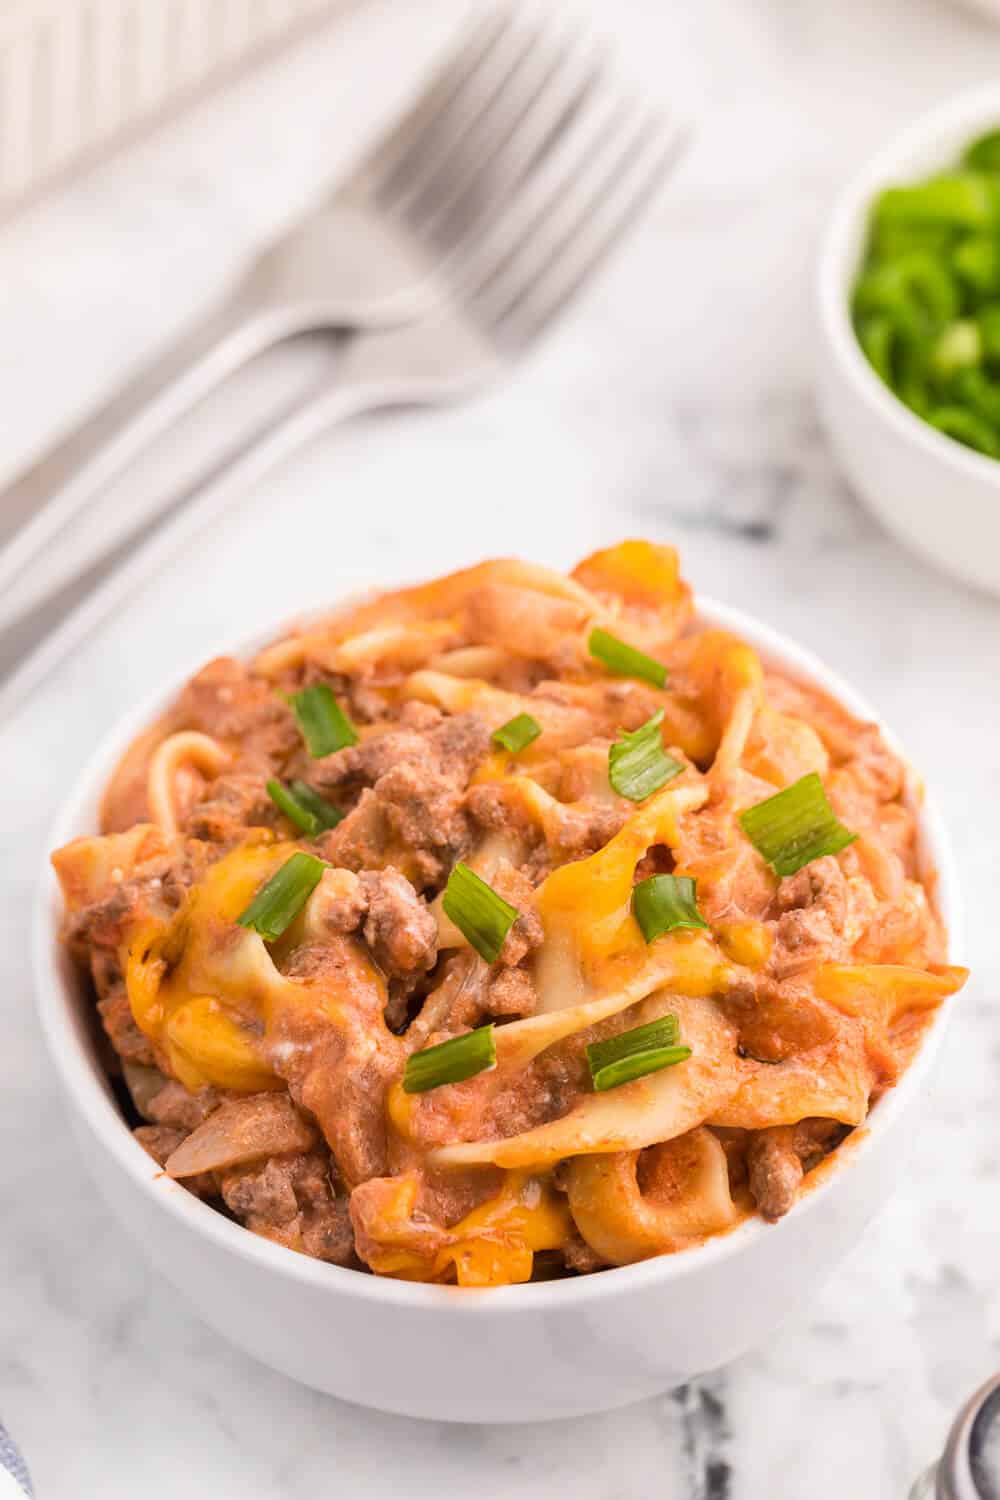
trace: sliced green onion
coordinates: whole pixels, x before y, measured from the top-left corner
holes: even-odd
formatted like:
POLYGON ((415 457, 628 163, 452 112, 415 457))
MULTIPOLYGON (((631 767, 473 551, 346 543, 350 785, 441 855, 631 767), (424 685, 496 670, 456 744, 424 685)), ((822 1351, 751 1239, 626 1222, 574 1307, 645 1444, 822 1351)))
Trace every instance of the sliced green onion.
POLYGON ((979 308, 976 315, 976 321, 981 341, 983 356, 988 360, 1000 359, 1000 302, 990 301, 979 308))
POLYGON ((1000 245, 994 237, 989 235, 972 235, 961 241, 952 252, 952 265, 957 276, 976 293, 986 296, 1000 292, 1000 245))
POLYGON ((692 1049, 686 1045, 677 1045, 672 1047, 652 1048, 637 1052, 592 1072, 594 1091, 604 1091, 621 1085, 687 1060, 691 1055, 692 1049))
POLYGON ((620 640, 601 628, 595 627, 591 632, 588 642, 589 654, 600 662, 614 675, 639 678, 661 688, 665 686, 667 679, 667 670, 664 664, 655 660, 636 648, 620 640))
POLYGON ((1000 128, 974 138, 953 167, 914 183, 891 186, 876 196, 871 205, 864 261, 853 288, 851 306, 854 329, 869 363, 900 400, 931 427, 974 450, 1000 461, 1000 420, 997 415, 996 389, 1000 372, 1000 128))
POLYGON ((884 223, 872 223, 869 249, 870 257, 886 260, 893 259, 914 250, 927 250, 935 253, 947 251, 953 242, 956 231, 948 224, 909 223, 904 220, 890 220, 884 223))
POLYGON ((336 827, 345 817, 345 813, 331 803, 313 788, 302 780, 293 780, 290 789, 300 805, 314 817, 321 831, 336 827))
POLYGON ((407 1059, 402 1086, 406 1093, 421 1093, 445 1084, 460 1082, 496 1066, 496 1053, 494 1039, 494 1026, 490 1024, 415 1053, 407 1059))
POLYGON ((928 361, 930 372, 939 381, 947 382, 963 371, 978 366, 983 358, 983 347, 979 326, 974 319, 957 319, 946 326, 930 347, 928 361))
POLYGON ((893 363, 896 380, 894 388, 900 399, 915 412, 923 417, 931 403, 931 399, 928 375, 928 345, 926 339, 915 339, 900 335, 894 347, 893 363))
POLYGON ((970 448, 993 458, 1000 457, 1000 438, 987 422, 975 412, 962 407, 949 405, 931 408, 926 415, 926 421, 938 431, 970 448))
POLYGON ((980 369, 970 369, 960 373, 955 382, 955 395, 971 410, 994 426, 1000 427, 1000 382, 991 379, 980 369))
POLYGON ((830 806, 820 776, 814 772, 806 775, 792 785, 740 814, 739 821, 745 833, 763 858, 781 878, 790 875, 821 856, 836 854, 855 841, 857 836, 842 824, 830 806))
POLYGON ((265 784, 271 799, 281 812, 300 830, 311 837, 326 829, 334 828, 345 815, 304 782, 295 780, 289 788, 274 777, 265 784))
POLYGON ((329 685, 322 683, 315 683, 290 697, 289 701, 310 755, 315 759, 357 743, 359 737, 355 728, 338 703, 329 685))
POLYGON ((946 226, 955 229, 992 229, 1000 220, 1000 186, 991 175, 975 170, 958 171, 940 174, 928 180, 908 186, 888 188, 879 194, 874 203, 874 219, 880 225, 899 223, 946 226))
POLYGON ((882 315, 863 317, 858 320, 856 330, 859 341, 869 361, 877 373, 886 384, 892 385, 892 351, 895 333, 892 323, 888 318, 882 315))
POLYGON ((637 1050, 641 1051, 649 1047, 665 1047, 678 1043, 680 1035, 678 1016, 672 1012, 613 1037, 590 1044, 586 1049, 588 1060, 592 1068, 601 1068, 637 1050))
POLYGON ((442 899, 444 912, 486 962, 494 963, 498 958, 507 934, 519 915, 518 910, 504 900, 484 881, 467 866, 460 862, 455 866, 450 875, 442 899))
POLYGON ((319 830, 319 825, 314 815, 302 805, 293 793, 274 777, 266 782, 266 790, 273 803, 296 827, 309 836, 316 834, 319 830))
POLYGON ((635 802, 640 802, 665 785, 683 770, 683 765, 664 752, 660 728, 665 713, 660 709, 647 722, 631 733, 625 731, 609 748, 609 783, 618 794, 635 802))
POLYGON ((260 890, 247 908, 237 919, 239 925, 255 930, 264 938, 272 941, 279 938, 302 909, 321 878, 326 867, 323 861, 301 851, 292 855, 260 890))
POLYGON ((676 1014, 667 1015, 604 1041, 591 1044, 585 1049, 595 1091, 604 1091, 684 1061, 691 1055, 691 1047, 678 1044, 679 1026, 676 1014))
POLYGON ((967 147, 963 155, 963 162, 968 166, 978 170, 996 173, 1000 172, 1000 130, 994 129, 979 137, 967 147))
POLYGON ((668 932, 683 929, 707 929, 709 925, 698 910, 696 902, 696 882, 692 877, 661 874, 642 880, 634 886, 632 894, 632 910, 647 943, 668 932))
POLYGON ((885 316, 898 333, 909 338, 921 338, 957 316, 959 308, 959 294, 948 267, 929 252, 913 251, 887 262, 875 264, 864 271, 855 288, 853 304, 857 319, 878 315, 885 316))
POLYGON ((542 734, 542 727, 530 714, 522 713, 512 718, 493 733, 492 738, 494 743, 514 754, 519 753, 542 734))

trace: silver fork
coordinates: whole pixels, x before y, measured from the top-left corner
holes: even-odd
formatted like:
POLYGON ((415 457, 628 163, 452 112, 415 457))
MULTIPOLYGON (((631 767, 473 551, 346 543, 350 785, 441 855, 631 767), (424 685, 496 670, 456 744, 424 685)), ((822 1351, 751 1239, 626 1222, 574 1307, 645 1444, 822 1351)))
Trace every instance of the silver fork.
POLYGON ((375 204, 372 193, 405 149, 418 162, 435 153, 439 117, 475 80, 479 70, 502 58, 511 29, 511 15, 497 12, 490 25, 475 28, 369 158, 332 196, 259 256, 204 318, 131 378, 123 388, 0 493, 0 529, 17 528, 0 551, 0 628, 9 624, 58 589, 142 521, 140 514, 123 515, 117 535, 87 538, 88 546, 59 562, 46 555, 44 568, 25 574, 25 567, 114 481, 147 446, 239 368, 276 343, 305 332, 384 326, 414 313, 430 296, 426 263, 411 235, 375 204))
MULTIPOLYGON (((423 276, 396 284, 396 296, 423 285, 423 301, 410 300, 406 320, 397 315, 347 342, 336 373, 315 396, 274 423, 251 448, 231 458, 187 499, 190 503, 84 607, 77 626, 93 625, 122 598, 169 545, 178 545, 272 465, 331 424, 354 413, 389 404, 452 401, 497 378, 531 346, 595 271, 654 193, 681 145, 680 131, 653 112, 615 74, 603 47, 550 21, 537 23, 518 7, 510 7, 478 32, 351 184, 351 201, 365 204, 367 217, 390 227, 399 265, 422 267, 423 276)), ((37 679, 41 658, 19 670, 0 693, 0 711, 37 679)), ((71 620, 47 644, 43 653, 46 669, 74 642, 71 620)))
MULTIPOLYGON (((497 247, 511 251, 536 228, 525 214, 526 194, 555 163, 570 138, 583 156, 587 135, 597 150, 624 141, 627 129, 655 128, 618 88, 622 116, 601 140, 599 122, 615 94, 603 48, 572 30, 568 16, 538 22, 522 5, 502 5, 475 26, 400 122, 330 201, 259 258, 205 322, 133 378, 125 389, 0 494, 0 517, 28 517, 0 552, 0 630, 20 619, 140 527, 146 517, 137 505, 122 510, 113 530, 78 537, 62 553, 48 546, 155 439, 229 374, 276 342, 307 331, 396 327, 421 312, 474 267, 477 254, 493 255, 498 276, 502 269, 497 247), (43 567, 26 568, 46 548, 43 567)), ((572 209, 572 202, 552 197, 553 208, 572 209)))

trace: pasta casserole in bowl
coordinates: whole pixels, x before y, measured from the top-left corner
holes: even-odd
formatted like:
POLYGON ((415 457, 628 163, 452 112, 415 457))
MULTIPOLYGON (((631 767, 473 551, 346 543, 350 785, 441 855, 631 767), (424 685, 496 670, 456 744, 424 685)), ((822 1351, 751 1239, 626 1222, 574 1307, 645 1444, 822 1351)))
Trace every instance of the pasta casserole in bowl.
POLYGON ((161 1267, 220 1329, 277 1368, 345 1398, 419 1415, 490 1421, 564 1415, 633 1400, 737 1354, 809 1292, 874 1210, 899 1168, 899 1118, 933 1052, 939 1008, 965 978, 948 960, 945 922, 954 919, 946 853, 910 771, 852 695, 809 659, 718 605, 695 608, 672 549, 634 540, 588 557, 568 575, 505 559, 345 607, 237 657, 218 657, 144 713, 98 757, 62 820, 38 930, 39 995, 51 1044, 78 1111, 98 1180, 161 1267))

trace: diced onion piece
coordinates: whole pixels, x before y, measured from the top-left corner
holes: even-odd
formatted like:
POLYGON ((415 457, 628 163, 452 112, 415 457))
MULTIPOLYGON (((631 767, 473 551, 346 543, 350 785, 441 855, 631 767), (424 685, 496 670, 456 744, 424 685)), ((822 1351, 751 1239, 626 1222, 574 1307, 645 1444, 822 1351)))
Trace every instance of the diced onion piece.
POLYGON ((219 1171, 262 1158, 309 1150, 316 1142, 316 1131, 298 1112, 286 1094, 255 1094, 246 1098, 225 1101, 178 1146, 167 1161, 165 1169, 168 1176, 179 1180, 207 1171, 219 1171))

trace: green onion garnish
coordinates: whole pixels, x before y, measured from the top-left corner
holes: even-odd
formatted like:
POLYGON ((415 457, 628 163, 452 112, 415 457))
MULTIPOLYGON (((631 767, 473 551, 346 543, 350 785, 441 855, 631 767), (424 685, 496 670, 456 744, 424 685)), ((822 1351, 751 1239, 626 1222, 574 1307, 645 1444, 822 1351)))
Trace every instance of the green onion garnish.
POLYGON ((835 854, 850 845, 858 837, 840 822, 829 803, 820 776, 814 772, 806 775, 792 785, 740 814, 739 821, 745 833, 764 859, 781 878, 790 875, 821 856, 835 854))
POLYGON ((494 1041, 494 1026, 490 1024, 415 1053, 407 1059, 402 1086, 406 1093, 421 1093, 445 1084, 460 1082, 496 1066, 496 1053, 494 1041))
POLYGON ((852 292, 851 309, 856 334, 871 366, 882 380, 913 413, 943 435, 996 461, 1000 460, 1000 422, 992 391, 1000 344, 1000 132, 993 129, 970 142, 955 164, 914 183, 887 187, 871 202, 864 258, 852 292))
POLYGON ((601 628, 595 627, 591 632, 588 643, 589 654, 599 661, 614 675, 639 678, 648 681, 661 689, 667 684, 667 670, 664 664, 653 659, 636 648, 620 640, 601 628))
POLYGON ((313 813, 303 806, 295 795, 276 778, 270 778, 266 784, 266 790, 273 803, 296 827, 309 836, 316 834, 319 830, 319 824, 313 813))
POLYGON ((873 217, 878 224, 901 223, 944 227, 950 230, 994 230, 1000 220, 1000 187, 991 176, 980 171, 958 169, 950 172, 939 172, 927 180, 902 187, 889 187, 879 194, 873 205, 873 217))
POLYGON ((938 431, 970 448, 994 458, 1000 457, 1000 439, 991 425, 975 412, 955 405, 943 405, 929 409, 926 415, 927 422, 938 431))
POLYGON ((291 783, 290 790, 302 808, 314 818, 320 831, 336 827, 345 818, 345 813, 331 803, 313 788, 301 780, 295 780, 291 783))
POLYGON ((676 1015, 668 1014, 660 1018, 604 1041, 591 1044, 585 1049, 595 1091, 604 1091, 684 1061, 691 1055, 691 1047, 678 1044, 679 1024, 676 1015))
POLYGON ((338 704, 330 687, 324 683, 315 683, 288 698, 310 755, 315 759, 357 743, 359 736, 353 724, 338 704))
POLYGON ((442 899, 444 912, 459 929, 484 960, 492 964, 497 960, 508 932, 519 915, 518 910, 504 900, 484 881, 462 862, 455 865, 450 875, 442 899))
POLYGON ((650 943, 663 934, 680 929, 707 929, 709 925, 698 910, 696 903, 696 882, 692 877, 661 874, 642 880, 634 886, 632 894, 632 909, 646 942, 650 943))
POLYGON ((991 172, 1000 172, 1000 130, 994 129, 974 140, 964 151, 962 161, 967 165, 975 169, 991 172))
POLYGON ((305 783, 297 780, 288 787, 273 777, 266 784, 267 792, 278 809, 300 830, 311 837, 324 830, 335 827, 345 815, 305 783))
POLYGON ((492 734, 492 739, 495 744, 514 754, 518 753, 540 736, 542 729, 539 723, 529 714, 522 713, 511 719, 492 734))
POLYGON ((666 784, 683 770, 683 765, 665 753, 660 728, 664 715, 662 708, 638 729, 630 733, 622 730, 621 737, 609 747, 609 783, 618 794, 635 802, 642 801, 666 784))
POLYGON ((321 878, 326 867, 324 862, 304 852, 297 852, 291 856, 259 891, 248 907, 237 919, 239 925, 255 930, 264 938, 273 941, 280 937, 302 909, 321 878))

